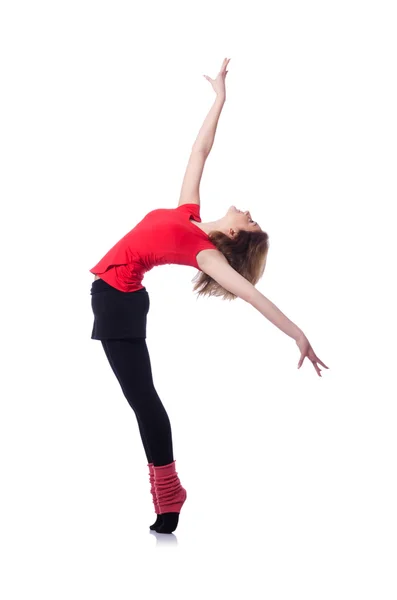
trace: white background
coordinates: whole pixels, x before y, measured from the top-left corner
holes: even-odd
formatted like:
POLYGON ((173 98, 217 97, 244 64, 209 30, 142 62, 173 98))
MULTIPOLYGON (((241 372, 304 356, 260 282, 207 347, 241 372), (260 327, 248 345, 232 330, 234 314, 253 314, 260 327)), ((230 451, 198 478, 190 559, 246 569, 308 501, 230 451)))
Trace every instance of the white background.
POLYGON ((223 598, 333 600, 396 599, 396 475, 395 294, 396 114, 396 22, 391 1, 247 2, 23 2, 3 1, 0 12, 2 371, 0 430, 1 480, 0 532, 1 568, 0 594, 4 600, 27 599, 223 598), (215 78, 225 56, 230 58, 226 101, 201 184, 201 221, 220 219, 231 204, 249 211, 271 238, 265 274, 256 287, 304 331, 318 356, 329 367, 320 378, 307 358, 298 371, 299 350, 295 343, 240 298, 230 303, 214 298, 197 300, 192 292, 194 268, 172 265, 153 269, 143 279, 150 296, 147 340, 156 388, 171 418, 177 472, 188 494, 175 535, 150 535, 148 526, 155 519, 144 452, 135 418, 106 359, 100 342, 92 340, 91 267, 151 209, 176 207, 190 149, 216 95, 202 74, 215 78))

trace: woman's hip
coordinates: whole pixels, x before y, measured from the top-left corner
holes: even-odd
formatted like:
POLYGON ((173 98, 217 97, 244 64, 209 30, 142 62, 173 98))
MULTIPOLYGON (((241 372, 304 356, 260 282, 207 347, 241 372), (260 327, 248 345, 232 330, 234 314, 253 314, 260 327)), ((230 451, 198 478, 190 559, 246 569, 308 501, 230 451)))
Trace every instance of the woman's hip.
POLYGON ((123 292, 112 287, 100 278, 93 282, 91 289, 91 305, 94 316, 94 323, 91 338, 100 340, 105 339, 121 339, 138 337, 142 337, 146 338, 146 333, 147 317, 150 306, 149 294, 145 288, 132 292, 123 292))

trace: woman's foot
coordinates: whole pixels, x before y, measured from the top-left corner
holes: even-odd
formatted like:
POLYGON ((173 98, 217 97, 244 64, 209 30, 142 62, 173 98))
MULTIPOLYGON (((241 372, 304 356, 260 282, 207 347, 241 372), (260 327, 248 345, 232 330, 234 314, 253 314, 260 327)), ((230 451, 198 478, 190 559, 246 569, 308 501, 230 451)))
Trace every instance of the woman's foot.
POLYGON ((163 515, 157 515, 157 519, 156 519, 155 523, 153 523, 150 527, 151 530, 155 530, 162 525, 163 521, 163 515))
POLYGON ((163 518, 162 522, 155 530, 159 533, 169 534, 175 531, 177 527, 179 519, 179 512, 171 512, 169 513, 165 513, 161 515, 163 518))

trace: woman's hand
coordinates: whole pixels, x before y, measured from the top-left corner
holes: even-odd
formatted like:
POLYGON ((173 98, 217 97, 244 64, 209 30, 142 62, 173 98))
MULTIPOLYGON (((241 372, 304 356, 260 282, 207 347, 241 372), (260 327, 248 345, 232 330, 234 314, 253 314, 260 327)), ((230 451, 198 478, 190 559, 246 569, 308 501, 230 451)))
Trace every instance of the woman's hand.
POLYGON ((218 96, 226 97, 225 79, 228 72, 226 69, 230 60, 230 59, 225 58, 223 62, 220 70, 215 80, 211 79, 208 75, 203 75, 211 84, 214 90, 218 96))
POLYGON ((316 371, 321 378, 321 372, 320 374, 321 369, 317 366, 317 362, 323 366, 328 369, 328 367, 317 357, 312 348, 308 340, 303 333, 296 341, 297 344, 301 352, 301 356, 298 365, 298 369, 300 368, 306 356, 311 360, 316 371))

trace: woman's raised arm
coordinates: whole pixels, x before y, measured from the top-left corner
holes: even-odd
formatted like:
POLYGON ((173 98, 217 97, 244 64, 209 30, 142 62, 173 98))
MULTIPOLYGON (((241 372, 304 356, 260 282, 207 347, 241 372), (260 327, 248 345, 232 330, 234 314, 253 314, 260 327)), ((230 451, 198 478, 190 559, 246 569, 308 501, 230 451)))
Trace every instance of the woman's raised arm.
POLYGON ((211 84, 216 94, 216 98, 214 103, 206 117, 203 124, 193 145, 193 150, 203 151, 208 155, 211 150, 214 140, 218 122, 221 113, 226 99, 226 95, 225 78, 227 74, 226 68, 230 60, 225 58, 223 62, 220 70, 215 80, 205 75, 204 76, 211 84))

